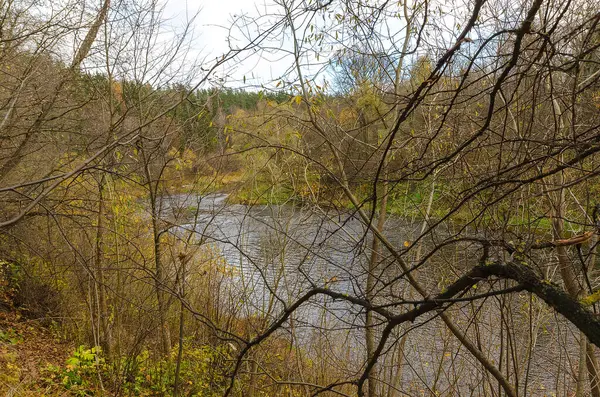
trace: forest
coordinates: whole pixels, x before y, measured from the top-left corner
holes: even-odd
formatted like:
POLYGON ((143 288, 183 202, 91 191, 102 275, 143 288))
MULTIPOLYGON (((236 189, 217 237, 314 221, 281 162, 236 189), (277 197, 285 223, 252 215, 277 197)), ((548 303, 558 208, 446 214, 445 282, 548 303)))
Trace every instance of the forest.
POLYGON ((600 3, 590 0, 249 0, 247 10, 229 16, 221 38, 201 36, 195 30, 203 5, 180 18, 171 17, 174 0, 0 0, 0 394, 7 396, 344 396, 377 397, 448 396, 600 396, 600 3), (215 39, 228 44, 223 54, 206 53, 199 49, 215 39))

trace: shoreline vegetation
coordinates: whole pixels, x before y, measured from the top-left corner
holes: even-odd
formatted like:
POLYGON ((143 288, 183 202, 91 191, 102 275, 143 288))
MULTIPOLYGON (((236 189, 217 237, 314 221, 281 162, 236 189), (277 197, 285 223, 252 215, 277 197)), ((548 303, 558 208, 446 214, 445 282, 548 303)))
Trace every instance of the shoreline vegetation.
MULTIPOLYGON (((234 175, 210 179, 210 183, 198 183, 205 188, 194 187, 194 183, 189 183, 177 190, 184 194, 227 194, 227 202, 231 204, 256 205, 290 205, 298 207, 316 205, 325 209, 354 211, 355 207, 351 202, 340 193, 321 198, 315 202, 314 197, 308 197, 286 186, 273 185, 272 182, 257 183, 245 180, 243 176, 234 175)), ((423 186, 400 188, 388 200, 386 214, 411 220, 412 222, 423 221, 426 217, 432 221, 438 220, 446 216, 448 212, 453 209, 448 200, 443 198, 445 188, 439 183, 435 186, 432 200, 434 204, 427 215, 428 200, 431 193, 431 186, 423 186)), ((530 227, 538 230, 540 234, 545 234, 552 230, 552 220, 541 213, 536 219, 524 219, 517 216, 503 220, 508 228, 530 227)), ((473 213, 466 209, 464 213, 454 213, 449 219, 452 223, 465 226, 473 217, 473 213)), ((367 193, 360 201, 367 210, 371 210, 371 185, 365 185, 357 190, 367 193)), ((565 220, 567 232, 575 235, 581 233, 581 224, 576 221, 572 222, 565 220)), ((327 187, 317 187, 317 191, 327 191, 327 187)), ((577 214, 574 210, 573 215, 566 218, 576 218, 577 214)))

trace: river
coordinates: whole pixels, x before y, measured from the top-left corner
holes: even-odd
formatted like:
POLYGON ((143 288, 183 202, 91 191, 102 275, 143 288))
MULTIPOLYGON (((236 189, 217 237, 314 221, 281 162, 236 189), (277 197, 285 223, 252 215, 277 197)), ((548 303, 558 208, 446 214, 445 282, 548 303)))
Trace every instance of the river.
MULTIPOLYGON (((202 197, 195 195, 174 195, 163 201, 163 214, 179 226, 174 232, 181 236, 194 230, 194 239, 213 246, 233 270, 231 280, 235 291, 249 307, 248 313, 263 314, 274 320, 286 306, 313 286, 325 286, 341 293, 364 297, 370 241, 365 225, 350 213, 318 208, 299 208, 289 205, 248 205, 230 204, 225 194, 213 194, 202 197)), ((523 293, 512 295, 506 299, 492 298, 479 305, 457 304, 450 313, 458 325, 488 353, 490 359, 513 379, 518 374, 521 395, 567 395, 574 387, 578 349, 574 342, 578 335, 562 318, 557 318, 540 303, 523 293), (501 356, 501 350, 511 352, 501 356), (500 327, 502 320, 508 327, 500 327), (501 316, 501 305, 505 315, 501 316)), ((398 337, 409 329, 402 364, 401 381, 398 386, 407 395, 498 395, 497 386, 435 316, 425 316, 415 323, 399 330, 398 337)), ((359 371, 364 361, 364 312, 358 307, 339 301, 321 298, 313 300, 294 314, 294 341, 317 357, 323 356, 324 341, 329 351, 328 360, 345 360, 347 372, 359 371)), ((477 252, 463 245, 441 251, 431 258, 430 265, 416 274, 420 282, 434 289, 449 281, 463 264, 475 263, 477 252)), ((385 234, 398 248, 418 237, 422 222, 391 217, 386 223, 385 234)), ((399 296, 412 297, 405 282, 395 282, 393 288, 379 288, 378 303, 396 302, 399 296)), ((395 345, 390 344, 380 368, 381 379, 392 379, 397 372, 395 345)), ((378 278, 383 281, 390 280, 399 274, 399 268, 391 258, 385 257, 379 266, 378 278)), ((425 254, 436 239, 461 231, 458 225, 456 230, 445 230, 424 240, 421 255, 425 254)), ((291 332, 288 321, 282 332, 291 332)))

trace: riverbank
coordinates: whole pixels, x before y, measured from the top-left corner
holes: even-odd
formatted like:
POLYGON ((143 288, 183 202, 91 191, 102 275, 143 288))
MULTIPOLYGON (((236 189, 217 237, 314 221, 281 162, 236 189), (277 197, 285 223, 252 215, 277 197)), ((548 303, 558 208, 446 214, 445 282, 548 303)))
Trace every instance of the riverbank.
MULTIPOLYGON (((228 195, 227 201, 232 204, 255 205, 290 205, 298 207, 321 207, 329 210, 334 209, 352 212, 356 208, 340 189, 318 184, 309 189, 305 186, 294 189, 285 184, 275 184, 253 179, 245 179, 244 173, 232 173, 221 177, 203 178, 200 183, 200 192, 223 193, 228 195)), ((396 187, 395 192, 388 197, 387 214, 413 221, 421 221, 427 218, 434 222, 443 218, 457 225, 467 226, 474 223, 478 226, 496 229, 498 214, 490 214, 486 208, 465 205, 454 211, 457 198, 444 183, 437 183, 431 192, 432 186, 416 184, 396 187)), ((540 209, 540 215, 535 218, 529 218, 514 216, 504 219, 504 226, 510 231, 518 232, 523 229, 534 230, 537 234, 544 235, 552 232, 552 220, 540 209)), ((372 185, 355 186, 355 193, 360 202, 364 204, 362 209, 371 212, 372 185)), ((581 233, 583 229, 581 223, 575 220, 581 215, 575 212, 565 220, 565 232, 567 237, 581 233)), ((513 213, 507 209, 504 214, 513 213)))

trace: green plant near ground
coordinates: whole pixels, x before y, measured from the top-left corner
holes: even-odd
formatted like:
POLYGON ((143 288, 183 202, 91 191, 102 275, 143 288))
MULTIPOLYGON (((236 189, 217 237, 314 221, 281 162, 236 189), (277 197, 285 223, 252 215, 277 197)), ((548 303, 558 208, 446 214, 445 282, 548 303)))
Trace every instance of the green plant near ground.
MULTIPOLYGON (((19 364, 19 359, 18 355, 14 352, 10 351, 4 351, 0 356, 0 386, 13 385, 19 382, 20 380, 22 370, 19 364)), ((0 390, 3 390, 1 386, 0 390)))
MULTIPOLYGON (((226 347, 220 346, 215 347, 210 345, 193 346, 187 341, 184 345, 184 352, 180 367, 179 382, 179 389, 182 395, 204 397, 209 397, 221 395, 227 384, 225 369, 230 358, 226 347)), ((169 358, 154 360, 150 357, 150 352, 146 350, 136 357, 129 375, 125 378, 124 389, 135 395, 168 395, 174 391, 177 351, 175 347, 169 358)))
MULTIPOLYGON (((44 384, 54 390, 68 391, 70 395, 83 396, 97 395, 102 388, 98 379, 105 379, 104 388, 120 383, 127 395, 143 396, 152 395, 172 395, 175 383, 177 348, 174 348, 169 358, 156 359, 147 349, 135 358, 124 358, 108 364, 102 356, 100 348, 79 346, 65 362, 62 366, 49 365, 44 371, 44 384), (114 374, 123 378, 114 382, 109 381, 114 374), (114 370, 117 368, 129 368, 126 372, 114 370)), ((226 373, 231 358, 226 346, 215 346, 207 345, 195 346, 187 341, 184 346, 184 355, 180 365, 179 388, 182 395, 204 397, 211 397, 221 395, 225 389, 228 380, 226 373)), ((103 391, 109 394, 115 391, 106 389, 103 391)))
POLYGON ((0 330, 0 342, 12 344, 13 345, 18 343, 22 341, 22 336, 16 331, 12 328, 9 328, 5 330, 0 330))
POLYGON ((82 396, 94 395, 98 374, 102 374, 106 372, 107 368, 105 361, 100 355, 101 352, 99 347, 93 347, 88 349, 84 346, 79 346, 65 362, 65 367, 51 365, 46 368, 46 381, 51 384, 56 385, 60 385, 75 395, 82 396))
POLYGON ((22 270, 19 264, 0 260, 0 307, 5 306, 9 308, 13 307, 14 299, 19 292, 20 284, 22 277, 22 270))

